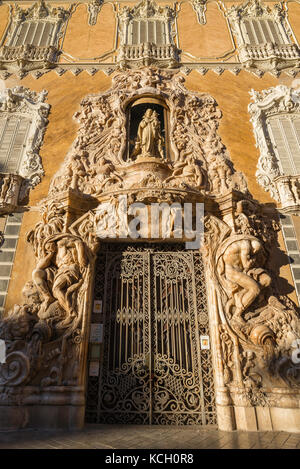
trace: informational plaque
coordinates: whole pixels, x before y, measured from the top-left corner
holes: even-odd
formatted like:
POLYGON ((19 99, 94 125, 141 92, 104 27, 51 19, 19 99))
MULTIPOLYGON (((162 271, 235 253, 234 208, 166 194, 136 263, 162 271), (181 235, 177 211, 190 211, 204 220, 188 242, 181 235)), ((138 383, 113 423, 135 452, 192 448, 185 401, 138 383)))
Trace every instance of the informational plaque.
POLYGON ((89 365, 89 376, 99 376, 99 361, 91 361, 89 365))
POLYGON ((98 314, 102 313, 102 300, 95 300, 94 302, 93 309, 93 313, 98 313, 98 314))
POLYGON ((90 335, 90 342, 97 343, 102 343, 103 341, 103 324, 99 324, 95 323, 97 324, 91 324, 90 335))
POLYGON ((200 338, 200 342, 201 350, 209 350, 210 348, 210 343, 209 336, 205 335, 201 335, 200 338))

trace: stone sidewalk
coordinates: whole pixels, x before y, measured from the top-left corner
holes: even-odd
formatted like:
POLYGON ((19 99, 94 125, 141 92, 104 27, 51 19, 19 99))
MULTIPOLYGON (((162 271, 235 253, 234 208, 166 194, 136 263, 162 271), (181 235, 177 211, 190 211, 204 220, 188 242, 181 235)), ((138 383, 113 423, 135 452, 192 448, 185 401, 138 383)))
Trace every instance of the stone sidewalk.
POLYGON ((18 432, 0 432, 0 449, 101 449, 105 450, 122 449, 296 449, 300 449, 300 434, 295 434, 284 432, 223 432, 213 428, 163 426, 88 425, 81 431, 67 432, 63 431, 57 432, 30 430, 22 430, 18 432))

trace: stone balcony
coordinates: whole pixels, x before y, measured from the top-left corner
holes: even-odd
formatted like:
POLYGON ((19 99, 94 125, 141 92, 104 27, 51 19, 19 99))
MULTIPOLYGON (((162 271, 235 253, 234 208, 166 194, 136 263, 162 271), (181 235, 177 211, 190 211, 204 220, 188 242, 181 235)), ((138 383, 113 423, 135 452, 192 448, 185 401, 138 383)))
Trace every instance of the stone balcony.
POLYGON ((153 65, 161 67, 172 68, 178 67, 180 50, 173 44, 159 45, 152 43, 143 43, 138 45, 124 45, 120 46, 117 57, 117 61, 122 68, 133 68, 141 66, 148 66, 153 65))
POLYGON ((17 69, 24 71, 34 70, 40 68, 51 68, 56 64, 58 53, 58 49, 53 46, 37 46, 30 44, 26 44, 21 46, 13 47, 4 45, 0 50, 0 70, 14 71, 17 69))
POLYGON ((266 43, 259 45, 250 45, 246 44, 241 46, 239 49, 239 59, 241 63, 246 64, 247 67, 255 66, 263 68, 265 64, 270 69, 270 65, 275 68, 284 68, 292 66, 299 65, 300 55, 300 50, 296 44, 277 45, 273 43, 266 43))
POLYGON ((280 207, 283 212, 292 214, 296 215, 300 215, 300 174, 295 176, 279 176, 273 180, 275 184, 279 195, 281 207, 280 207))
POLYGON ((20 207, 19 203, 19 199, 21 187, 24 180, 22 176, 15 174, 4 173, 0 173, 0 215, 4 215, 16 212, 18 212, 20 207))

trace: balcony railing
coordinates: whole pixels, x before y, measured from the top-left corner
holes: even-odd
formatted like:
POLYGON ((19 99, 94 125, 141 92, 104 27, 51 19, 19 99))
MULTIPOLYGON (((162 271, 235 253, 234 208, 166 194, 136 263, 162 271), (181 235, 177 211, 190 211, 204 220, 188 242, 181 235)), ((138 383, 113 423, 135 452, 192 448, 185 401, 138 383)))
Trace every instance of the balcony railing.
POLYGON ((267 44, 255 45, 250 45, 246 44, 240 47, 239 58, 242 63, 249 61, 260 61, 270 59, 289 60, 287 61, 298 59, 300 58, 300 51, 297 45, 293 44, 277 45, 273 43, 265 43, 267 44))
POLYGON ((24 45, 13 47, 5 45, 0 49, 0 69, 9 69, 9 67, 16 64, 19 67, 23 69, 28 69, 30 70, 39 67, 45 68, 50 67, 55 63, 57 59, 58 51, 56 47, 52 46, 37 46, 30 44, 24 44, 24 45))
POLYGON ((125 66, 129 66, 132 64, 142 64, 146 66, 153 64, 165 65, 167 67, 173 67, 178 65, 179 61, 179 56, 180 52, 175 45, 171 44, 161 45, 157 45, 153 43, 143 43, 138 45, 122 45, 119 50, 117 60, 121 65, 125 66))
POLYGON ((0 215, 8 214, 17 211, 19 204, 19 197, 22 184, 25 179, 21 176, 16 174, 4 173, 0 173, 0 215))
POLYGON ((276 178, 274 180, 280 198, 281 208, 284 212, 297 214, 300 215, 300 174, 295 176, 279 176, 276 178))

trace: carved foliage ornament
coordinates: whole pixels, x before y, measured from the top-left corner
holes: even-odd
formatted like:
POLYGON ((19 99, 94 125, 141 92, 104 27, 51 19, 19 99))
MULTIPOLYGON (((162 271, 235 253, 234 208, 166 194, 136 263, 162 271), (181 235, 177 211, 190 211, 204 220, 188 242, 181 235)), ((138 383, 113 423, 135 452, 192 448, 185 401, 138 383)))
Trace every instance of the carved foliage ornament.
POLYGON ((207 4, 207 0, 192 0, 192 4, 193 8, 197 15, 197 17, 199 24, 204 25, 206 24, 206 16, 207 4))
POLYGON ((25 179, 21 190, 20 199, 24 199, 30 187, 36 186, 40 181, 44 173, 40 156, 39 155, 39 150, 42 143, 46 126, 48 122, 47 118, 50 109, 50 105, 44 102, 47 95, 45 90, 39 93, 35 92, 23 87, 17 87, 0 91, 0 119, 8 119, 13 116, 23 118, 30 119, 30 125, 21 159, 19 166, 18 174, 25 179))
POLYGON ((257 146, 260 152, 260 156, 258 162, 256 175, 259 183, 265 190, 270 192, 271 196, 278 201, 283 200, 280 194, 280 188, 277 183, 277 178, 282 175, 277 157, 276 156, 274 150, 266 124, 268 119, 273 116, 280 115, 296 115, 300 116, 300 90, 295 90, 283 85, 270 88, 261 92, 257 92, 253 90, 250 93, 253 103, 249 104, 248 110, 250 114, 257 146))
MULTIPOLYGON (((233 188, 243 191, 247 191, 246 183, 241 174, 235 171, 225 147, 217 133, 221 113, 214 99, 205 93, 199 94, 190 92, 183 87, 184 77, 154 69, 146 69, 128 73, 119 73, 114 76, 112 89, 100 95, 89 96, 82 101, 81 110, 74 115, 80 125, 77 138, 67 156, 63 165, 51 182, 50 194, 54 194, 66 190, 70 187, 86 194, 97 196, 105 192, 120 189, 129 189, 131 185, 126 173, 128 167, 133 163, 131 159, 124 161, 127 139, 126 131, 127 125, 127 106, 136 98, 145 95, 163 99, 170 109, 169 135, 170 145, 168 152, 172 151, 174 155, 173 160, 169 158, 160 164, 165 165, 160 184, 166 187, 177 187, 201 191, 208 191, 213 194, 221 194, 233 188)), ((146 172, 140 181, 134 179, 132 187, 154 187, 146 172)))
POLYGON ((87 5, 89 17, 88 15, 88 23, 91 27, 92 26, 96 25, 97 21, 98 15, 100 12, 104 2, 104 0, 91 0, 87 5))

